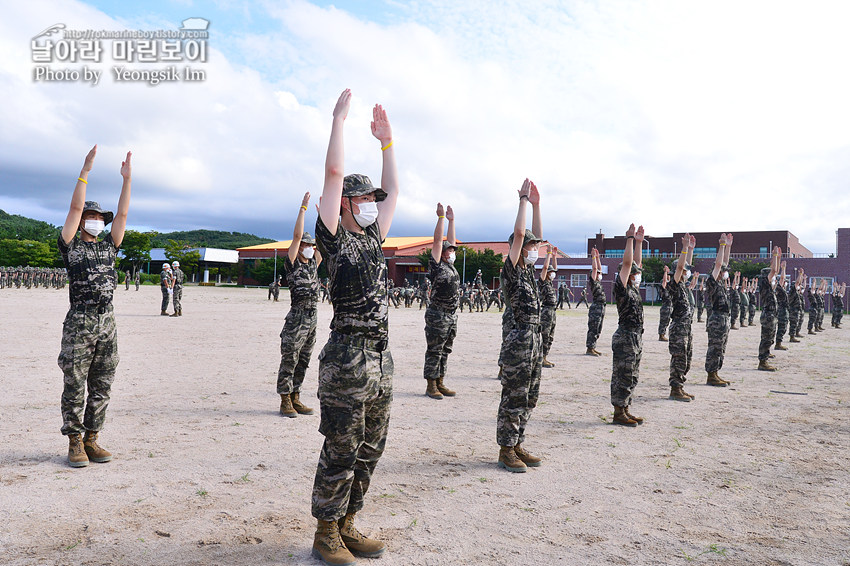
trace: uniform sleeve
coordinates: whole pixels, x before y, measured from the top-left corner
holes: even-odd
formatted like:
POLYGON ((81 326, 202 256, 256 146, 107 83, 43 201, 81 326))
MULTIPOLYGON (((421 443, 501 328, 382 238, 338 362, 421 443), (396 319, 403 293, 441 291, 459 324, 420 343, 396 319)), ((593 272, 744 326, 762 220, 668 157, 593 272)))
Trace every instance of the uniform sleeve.
POLYGON ((109 245, 113 252, 117 253, 119 247, 115 245, 115 244, 110 231, 110 233, 104 238, 103 242, 109 245))
POLYGON ((340 224, 338 224, 336 234, 331 234, 327 227, 324 224, 320 215, 317 219, 315 228, 317 245, 321 253, 325 258, 338 253, 338 244, 340 235, 344 229, 340 224))
POLYGON ((511 261, 509 256, 505 260, 502 271, 502 277, 506 285, 512 284, 516 281, 517 275, 517 270, 516 266, 511 261))

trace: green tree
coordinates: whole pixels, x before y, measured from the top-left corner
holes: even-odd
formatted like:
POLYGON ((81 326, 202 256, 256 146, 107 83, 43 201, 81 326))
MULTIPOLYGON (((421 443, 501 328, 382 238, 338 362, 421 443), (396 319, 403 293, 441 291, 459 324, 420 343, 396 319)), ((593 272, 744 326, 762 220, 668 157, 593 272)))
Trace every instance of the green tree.
POLYGON ((647 257, 642 260, 642 280, 646 282, 661 282, 665 262, 662 258, 654 257, 647 257))
POLYGON ((0 241, 0 265, 11 266, 51 267, 55 266, 57 257, 55 252, 48 243, 28 240, 4 239, 0 241))
MULTIPOLYGON (((503 254, 496 254, 491 248, 486 248, 479 252, 471 248, 464 246, 460 246, 456 253, 455 267, 463 280, 464 258, 465 252, 466 277, 465 281, 473 281, 478 269, 482 269, 482 279, 486 286, 495 278, 498 278, 504 262, 503 254)), ((429 248, 416 256, 424 267, 428 265, 431 252, 429 248)))
MULTIPOLYGON (((265 260, 256 260, 253 266, 244 268, 248 277, 255 280, 262 285, 267 285, 273 281, 275 269, 274 259, 267 259, 265 260)), ((284 274, 283 262, 279 259, 277 266, 277 274, 279 276, 284 274)))
POLYGON ((151 261, 150 251, 152 248, 151 242, 152 232, 140 232, 133 230, 126 230, 121 246, 124 257, 122 261, 122 265, 130 270, 134 273, 138 272, 143 264, 151 261))
POLYGON ((200 255, 199 251, 191 246, 184 243, 169 239, 164 249, 164 253, 169 262, 178 261, 182 270, 188 273, 194 272, 197 267, 200 260, 200 255))
POLYGON ((730 259, 729 266, 730 274, 730 278, 733 277, 736 271, 740 271, 742 277, 752 278, 757 277, 762 269, 770 265, 766 262, 758 262, 750 260, 740 260, 730 259))

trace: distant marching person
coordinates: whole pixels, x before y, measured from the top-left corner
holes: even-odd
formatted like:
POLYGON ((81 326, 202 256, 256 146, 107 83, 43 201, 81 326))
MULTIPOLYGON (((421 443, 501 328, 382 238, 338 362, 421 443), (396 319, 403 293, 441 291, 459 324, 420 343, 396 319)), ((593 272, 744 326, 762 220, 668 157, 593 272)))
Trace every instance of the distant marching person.
POLYGON ((761 338, 758 353, 759 364, 757 369, 764 371, 776 371, 776 367, 771 365, 768 360, 770 355, 770 348, 774 343, 777 330, 777 302, 774 288, 777 282, 777 277, 780 268, 781 254, 781 248, 775 246, 773 252, 773 256, 770 266, 762 269, 759 276, 758 283, 759 294, 762 311, 760 319, 761 325, 761 338))
POLYGON ((63 422, 61 432, 69 438, 68 460, 71 467, 86 467, 90 462, 103 463, 112 460, 112 454, 98 445, 97 438, 103 427, 111 389, 119 359, 116 328, 112 300, 116 282, 115 259, 125 232, 131 192, 131 153, 128 152, 120 170, 123 181, 116 214, 109 234, 101 241, 96 238, 113 219, 113 213, 102 209, 95 201, 86 201, 87 182, 97 150, 96 144, 87 155, 73 194, 69 212, 58 240, 58 247, 70 280, 69 291, 70 307, 64 322, 58 363, 64 374, 64 386, 61 402, 63 422))
POLYGON ((588 311, 588 320, 587 324, 588 328, 586 338, 586 355, 589 355, 598 357, 602 355, 596 348, 597 341, 601 333, 604 318, 607 299, 601 281, 602 277, 601 262, 598 250, 594 247, 591 253, 592 266, 591 267, 591 275, 588 285, 590 287, 593 301, 588 311))
POLYGON ((663 273, 660 290, 661 297, 660 316, 658 331, 659 341, 667 342, 668 339, 666 335, 668 330, 672 309, 672 303, 669 286, 669 266, 665 265, 663 269, 663 273))
POLYGON ((556 324, 557 295, 554 286, 554 281, 557 275, 557 246, 553 250, 551 244, 547 249, 547 255, 540 273, 540 277, 537 281, 541 304, 541 332, 542 338, 541 351, 543 357, 542 368, 551 368, 555 365, 548 360, 548 354, 552 346, 556 324))
POLYGON ((775 287, 775 291, 777 306, 777 326, 774 349, 777 350, 787 350, 788 348, 782 344, 783 338, 789 323, 788 295, 786 291, 786 262, 781 260, 781 270, 778 281, 775 287))
POLYGON ((740 312, 741 300, 741 296, 739 290, 741 273, 737 270, 734 274, 734 278, 731 284, 731 288, 729 289, 730 309, 730 321, 731 319, 730 329, 734 330, 738 329, 738 324, 740 312))
POLYGON ((749 308, 748 325, 752 327, 756 311, 756 299, 757 281, 751 279, 748 290, 749 304, 749 308))
POLYGON ((832 326, 835 328, 840 328, 841 320, 843 316, 844 305, 843 300, 844 294, 846 290, 846 283, 842 283, 840 287, 837 285, 833 285, 832 308, 832 326))
POLYGON ((739 296, 740 305, 739 322, 740 328, 744 328, 748 326, 747 322, 748 312, 750 300, 748 290, 749 285, 748 278, 744 277, 740 286, 737 292, 739 296))

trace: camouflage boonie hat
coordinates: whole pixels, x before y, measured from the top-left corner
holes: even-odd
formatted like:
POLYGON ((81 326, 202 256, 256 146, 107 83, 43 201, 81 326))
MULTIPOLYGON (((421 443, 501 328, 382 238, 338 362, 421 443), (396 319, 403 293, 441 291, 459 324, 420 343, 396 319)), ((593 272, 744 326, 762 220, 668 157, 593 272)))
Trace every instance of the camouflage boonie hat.
MULTIPOLYGON (((633 262, 631 268, 630 274, 633 274, 642 273, 642 269, 640 268, 633 262)), ((617 270, 618 272, 622 269, 623 265, 623 261, 618 264, 617 270)))
POLYGON ((451 244, 448 240, 444 240, 442 243, 442 251, 444 251, 448 249, 457 249, 457 245, 455 244, 451 244))
POLYGON ((96 201, 85 201, 83 210, 83 214, 88 211, 94 211, 99 213, 103 215, 104 219, 104 225, 107 225, 112 222, 114 216, 112 212, 110 211, 103 210, 100 206, 96 201))
MULTIPOLYGON (((543 240, 534 235, 532 231, 526 228, 523 241, 523 247, 529 243, 534 242, 542 242, 543 240)), ((509 246, 510 244, 511 246, 514 240, 514 235, 512 232, 508 239, 509 246)))
POLYGON ((557 272, 557 271, 556 267, 550 264, 548 267, 547 272, 557 272))
POLYGON ((376 202, 380 202, 386 199, 387 193, 380 188, 375 187, 368 176, 360 174, 352 174, 345 177, 343 183, 343 191, 342 196, 347 197, 352 197, 365 195, 371 193, 375 193, 375 198, 376 202))
POLYGON ((304 232, 301 238, 301 243, 303 243, 313 245, 317 244, 316 243, 315 238, 308 232, 304 232))

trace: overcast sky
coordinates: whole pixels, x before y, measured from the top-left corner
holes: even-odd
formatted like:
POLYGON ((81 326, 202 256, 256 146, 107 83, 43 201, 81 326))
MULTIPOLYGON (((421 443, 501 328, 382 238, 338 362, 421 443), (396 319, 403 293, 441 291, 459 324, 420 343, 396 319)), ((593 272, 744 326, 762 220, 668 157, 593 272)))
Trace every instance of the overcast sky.
POLYGON ((100 148, 90 180, 89 197, 114 210, 120 192, 120 162, 127 149, 134 152, 130 228, 165 231, 201 228, 247 232, 287 240, 304 191, 320 194, 333 105, 343 88, 353 89, 353 106, 345 125, 346 173, 362 172, 380 181, 380 145, 369 132, 372 104, 382 102, 392 122, 402 190, 391 236, 429 235, 433 230, 437 200, 454 206, 459 240, 505 239, 512 229, 519 185, 528 176, 540 187, 544 235, 567 252, 582 251, 593 233, 622 234, 630 222, 642 223, 650 235, 665 236, 677 231, 789 229, 813 252, 833 252, 836 228, 849 226, 850 112, 849 35, 850 2, 588 2, 380 1, 370 2, 232 1, 88 2, 31 0, 5 3, 0 26, 0 209, 62 224, 84 155, 95 142, 100 148), (177 30, 191 16, 209 19, 208 62, 188 65, 207 74, 204 82, 117 83, 111 68, 165 69, 170 63, 117 63, 106 40, 100 63, 52 62, 50 69, 102 69, 100 84, 34 81, 31 39, 54 23, 71 30, 177 30))

